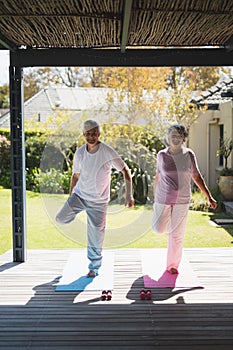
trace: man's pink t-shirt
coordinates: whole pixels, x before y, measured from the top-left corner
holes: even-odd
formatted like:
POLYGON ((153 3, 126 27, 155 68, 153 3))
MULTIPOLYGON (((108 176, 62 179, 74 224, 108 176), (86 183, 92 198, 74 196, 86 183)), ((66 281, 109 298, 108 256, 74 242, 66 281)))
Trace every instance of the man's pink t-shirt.
POLYGON ((180 152, 176 154, 170 154, 168 147, 158 152, 157 159, 157 171, 159 174, 159 178, 158 182, 156 186, 155 195, 155 202, 163 204, 167 204, 171 205, 176 204, 187 204, 190 202, 191 194, 191 180, 193 175, 199 173, 196 157, 194 153, 190 148, 182 147, 180 152))

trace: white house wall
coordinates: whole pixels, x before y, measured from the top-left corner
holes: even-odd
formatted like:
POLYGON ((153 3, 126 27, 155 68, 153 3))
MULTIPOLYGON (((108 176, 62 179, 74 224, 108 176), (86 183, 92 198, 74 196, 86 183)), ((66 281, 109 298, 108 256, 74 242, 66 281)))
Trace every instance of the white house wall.
POLYGON ((214 119, 216 120, 211 120, 207 125, 207 170, 206 181, 208 184, 209 188, 214 188, 216 185, 218 178, 219 159, 217 156, 217 150, 219 149, 220 137, 220 130, 218 122, 218 119, 214 119))
MULTIPOLYGON (((220 116, 219 123, 224 125, 224 138, 227 139, 233 139, 233 101, 227 101, 227 102, 220 104, 220 116)), ((228 159, 228 167, 233 167, 233 151, 228 159)))
MULTIPOLYGON (((224 126, 224 138, 228 138, 233 139, 233 114, 232 101, 228 101, 219 105, 219 110, 208 110, 205 112, 200 112, 199 117, 196 123, 192 125, 190 129, 189 140, 189 145, 195 152, 197 157, 200 170, 205 179, 207 185, 211 188, 215 188, 218 178, 218 172, 221 168, 219 166, 219 159, 216 155, 219 148, 220 136, 220 125, 223 124, 224 126)), ((228 161, 228 167, 233 167, 233 151, 228 161)))
POLYGON ((28 103, 26 102, 24 106, 24 119, 28 121, 33 120, 39 121, 39 117, 41 122, 45 122, 47 119, 49 114, 52 117, 53 109, 49 100, 46 90, 42 90, 41 92, 37 94, 36 98, 33 98, 28 101, 28 103))
POLYGON ((217 118, 219 118, 219 111, 213 110, 209 110, 204 113, 200 112, 197 122, 192 125, 190 129, 189 138, 189 147, 194 150, 197 157, 199 168, 208 186, 214 187, 216 183, 216 169, 218 162, 216 155, 216 152, 218 148, 218 139, 216 133, 219 129, 217 122, 217 118))

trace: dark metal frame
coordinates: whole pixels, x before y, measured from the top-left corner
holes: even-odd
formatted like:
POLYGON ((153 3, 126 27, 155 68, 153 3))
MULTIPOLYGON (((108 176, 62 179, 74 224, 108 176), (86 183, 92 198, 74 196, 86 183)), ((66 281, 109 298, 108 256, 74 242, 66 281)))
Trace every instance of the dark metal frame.
POLYGON ((11 119, 10 125, 11 129, 11 170, 12 192, 12 218, 13 240, 13 261, 20 262, 24 262, 26 259, 26 190, 25 167, 25 157, 24 134, 23 102, 24 101, 23 94, 23 69, 20 67, 16 67, 10 66, 10 97, 11 103, 10 107, 11 119))
POLYGON ((165 66, 169 67, 176 66, 233 66, 233 50, 226 48, 191 48, 149 49, 129 49, 122 53, 120 49, 71 49, 51 48, 49 49, 20 49, 11 51, 11 60, 13 66, 29 67, 48 66, 93 66, 123 66, 160 67, 165 66))

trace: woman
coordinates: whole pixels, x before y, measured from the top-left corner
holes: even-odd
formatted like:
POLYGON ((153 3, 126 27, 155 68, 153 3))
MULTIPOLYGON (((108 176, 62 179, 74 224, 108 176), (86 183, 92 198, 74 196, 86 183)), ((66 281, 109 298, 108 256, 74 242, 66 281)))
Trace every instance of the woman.
POLYGON ((158 152, 157 161, 157 168, 154 185, 154 209, 152 225, 153 230, 157 233, 169 232, 169 238, 167 256, 167 270, 172 274, 177 274, 182 255, 184 236, 191 195, 191 182, 192 178, 195 183, 208 199, 211 207, 214 209, 218 206, 216 200, 212 197, 208 188, 198 168, 196 157, 193 151, 183 145, 188 135, 188 133, 182 124, 174 124, 167 130, 166 141, 168 147, 158 152))

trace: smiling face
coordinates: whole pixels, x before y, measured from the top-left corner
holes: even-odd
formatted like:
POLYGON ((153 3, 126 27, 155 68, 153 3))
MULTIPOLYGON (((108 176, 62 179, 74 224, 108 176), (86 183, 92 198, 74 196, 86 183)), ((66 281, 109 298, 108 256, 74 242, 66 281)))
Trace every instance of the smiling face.
POLYGON ((98 127, 94 127, 96 128, 93 128, 83 133, 84 136, 86 140, 86 142, 91 148, 95 147, 98 143, 99 142, 98 140, 100 133, 98 127))
POLYGON ((185 140, 185 137, 183 133, 182 132, 178 132, 175 128, 171 130, 167 137, 168 139, 168 143, 171 149, 178 150, 180 149, 182 145, 185 140))

